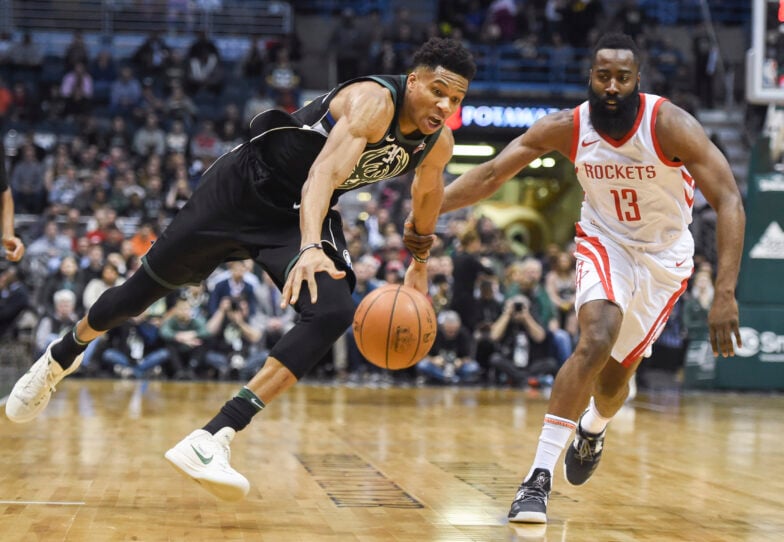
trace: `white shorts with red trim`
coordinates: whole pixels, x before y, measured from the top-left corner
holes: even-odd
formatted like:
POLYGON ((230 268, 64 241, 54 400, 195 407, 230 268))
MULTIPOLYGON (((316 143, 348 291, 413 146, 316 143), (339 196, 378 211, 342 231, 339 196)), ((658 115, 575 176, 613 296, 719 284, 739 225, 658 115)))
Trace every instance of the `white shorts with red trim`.
POLYGON ((650 357, 653 344, 661 332, 677 300, 686 289, 693 270, 694 243, 690 232, 686 230, 678 241, 666 249, 655 253, 625 247, 589 224, 579 223, 577 227, 576 246, 576 312, 585 303, 596 300, 607 300, 614 303, 621 309, 623 316, 620 332, 611 354, 612 358, 627 366, 641 357, 650 357))

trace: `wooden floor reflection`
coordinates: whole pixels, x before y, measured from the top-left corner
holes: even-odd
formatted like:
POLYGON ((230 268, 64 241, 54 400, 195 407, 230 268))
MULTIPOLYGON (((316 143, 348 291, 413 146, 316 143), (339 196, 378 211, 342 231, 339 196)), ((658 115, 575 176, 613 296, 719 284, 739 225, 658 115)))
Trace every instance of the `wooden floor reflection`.
POLYGON ((642 396, 619 413, 608 434, 603 463, 590 483, 578 489, 566 485, 559 467, 550 504, 550 523, 546 526, 517 527, 505 521, 510 501, 533 456, 547 400, 535 393, 512 390, 449 388, 377 389, 299 385, 274 403, 234 440, 232 464, 252 482, 251 494, 242 503, 222 503, 170 468, 162 456, 166 449, 201 424, 239 387, 235 384, 69 380, 62 384, 43 418, 23 426, 0 420, 0 539, 4 541, 201 541, 238 540, 278 542, 644 541, 779 541, 784 534, 784 472, 782 450, 784 397, 732 394, 642 396))

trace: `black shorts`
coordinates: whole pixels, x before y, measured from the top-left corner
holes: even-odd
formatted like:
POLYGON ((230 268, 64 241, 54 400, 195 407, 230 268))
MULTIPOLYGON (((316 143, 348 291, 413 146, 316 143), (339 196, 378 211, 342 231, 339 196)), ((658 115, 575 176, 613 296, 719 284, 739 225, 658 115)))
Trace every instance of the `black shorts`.
MULTIPOLYGON (((199 186, 188 201, 142 259, 145 270, 161 285, 174 289, 184 285, 203 281, 222 263, 235 260, 254 259, 281 289, 285 281, 287 269, 299 252, 301 236, 298 211, 277 206, 267 197, 263 197, 256 188, 270 172, 258 158, 250 145, 245 144, 221 156, 203 175, 199 186)), ((352 289, 355 281, 344 236, 341 217, 337 211, 330 209, 322 226, 322 240, 327 254, 340 270, 345 270, 352 289)))

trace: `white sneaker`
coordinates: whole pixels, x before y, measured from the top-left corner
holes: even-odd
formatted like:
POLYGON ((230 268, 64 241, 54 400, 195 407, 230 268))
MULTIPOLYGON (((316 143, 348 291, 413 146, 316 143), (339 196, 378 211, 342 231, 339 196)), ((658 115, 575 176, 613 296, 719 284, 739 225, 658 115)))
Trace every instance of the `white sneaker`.
POLYGON ((199 483, 208 491, 222 500, 233 501, 241 500, 248 494, 250 486, 249 481, 229 465, 230 451, 229 445, 235 434, 234 429, 225 426, 213 435, 202 429, 196 430, 165 453, 165 458, 179 471, 199 483))
POLYGON ((69 368, 64 370, 51 354, 51 348, 56 341, 47 347, 45 352, 15 384, 8 398, 5 409, 6 415, 12 422, 19 423, 29 422, 39 415, 46 407, 56 386, 63 378, 77 370, 81 363, 84 354, 79 354, 69 368))

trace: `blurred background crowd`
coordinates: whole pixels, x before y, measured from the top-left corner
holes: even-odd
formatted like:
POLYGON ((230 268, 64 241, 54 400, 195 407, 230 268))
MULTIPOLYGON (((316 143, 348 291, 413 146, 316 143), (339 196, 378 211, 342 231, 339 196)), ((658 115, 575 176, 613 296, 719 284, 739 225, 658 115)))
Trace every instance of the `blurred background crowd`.
MULTIPOLYGON (((290 16, 290 25, 277 33, 250 36, 237 24, 234 37, 245 45, 228 50, 233 41, 211 32, 210 15, 234 9, 243 2, 114 2, 118 10, 160 5, 160 27, 138 33, 131 46, 121 46, 110 36, 70 29, 60 47, 32 20, 19 19, 0 36, 0 120, 8 157, 7 170, 16 205, 18 233, 28 246, 21 265, 7 265, 0 276, 0 334, 29 345, 31 360, 84 313, 104 290, 122 282, 140 266, 140 258, 198 186, 202 172, 219 156, 244 140, 251 117, 273 106, 290 112, 302 105, 314 83, 312 54, 297 24, 300 19, 323 21, 331 63, 318 75, 324 86, 368 73, 404 73, 413 51, 430 36, 450 36, 464 41, 480 62, 477 90, 543 84, 568 94, 574 84, 581 90, 572 107, 584 98, 589 46, 600 32, 615 28, 636 36, 646 55, 645 90, 662 93, 693 112, 735 99, 713 80, 723 63, 697 1, 469 0, 422 3, 433 17, 425 20, 408 3, 382 2, 274 2, 290 16), (670 38, 669 27, 692 25, 690 49, 678 48, 670 38)), ((439 334, 430 355, 412 369, 390 374, 364 361, 349 330, 309 378, 382 385, 436 383, 547 387, 576 342, 573 247, 569 241, 526 246, 493 220, 470 209, 443 217, 429 264, 432 302, 439 316, 439 334)), ((146 313, 90 345, 79 375, 125 378, 246 379, 260 367, 270 346, 291 326, 296 313, 278 308, 279 294, 262 270, 249 261, 227 264, 202 284, 184 288, 152 306, 146 313)), ((357 285, 356 302, 383 283, 401 283, 410 256, 402 244, 402 223, 410 208, 410 177, 401 177, 366 189, 366 194, 342 203, 357 285)), ((696 267, 689 292, 679 301, 646 367, 678 371, 689 339, 707 334, 706 314, 712 298, 714 241, 698 236, 696 267)), ((730 26, 746 30, 750 13, 748 2, 712 2, 730 26)), ((698 198, 694 213, 710 212, 698 198)))

